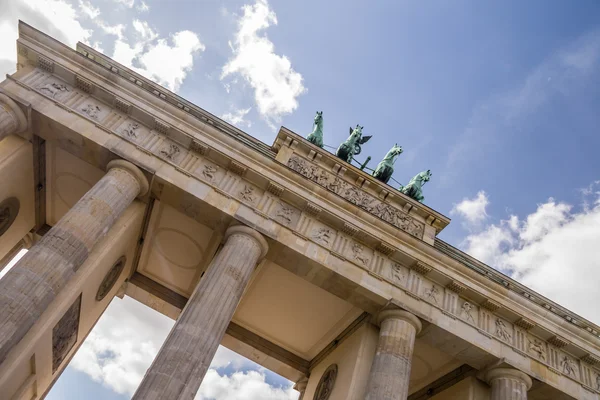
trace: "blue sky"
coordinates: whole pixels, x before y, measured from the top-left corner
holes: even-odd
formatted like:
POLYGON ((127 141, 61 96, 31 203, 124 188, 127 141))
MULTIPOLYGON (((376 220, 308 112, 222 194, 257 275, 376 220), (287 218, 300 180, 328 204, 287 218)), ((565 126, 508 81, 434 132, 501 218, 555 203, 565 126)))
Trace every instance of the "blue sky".
MULTIPOLYGON (((77 40, 83 40, 269 144, 282 124, 300 134, 309 134, 316 110, 324 111, 325 143, 335 147, 346 138, 349 126, 364 125, 364 133, 375 137, 363 147, 363 156, 372 155, 372 168, 396 141, 405 149, 397 161, 394 178, 403 183, 424 169, 431 169, 434 177, 425 187, 425 204, 454 219, 440 237, 599 324, 600 312, 593 309, 600 299, 594 287, 600 266, 595 248, 600 236, 599 171, 600 119, 600 4, 596 1, 429 1, 384 1, 380 2, 251 0, 238 1, 66 0, 24 0, 0 3, 0 35, 15 39, 18 17, 73 46, 77 40)), ((96 382, 71 367, 51 394, 50 399, 78 398, 60 390, 65 385, 97 385, 97 398, 109 398, 105 391, 113 387, 105 375, 96 376, 96 382)), ((0 47, 0 73, 12 72, 16 54, 13 41, 4 39, 0 47)), ((234 375, 232 368, 218 370, 225 377, 234 375)))

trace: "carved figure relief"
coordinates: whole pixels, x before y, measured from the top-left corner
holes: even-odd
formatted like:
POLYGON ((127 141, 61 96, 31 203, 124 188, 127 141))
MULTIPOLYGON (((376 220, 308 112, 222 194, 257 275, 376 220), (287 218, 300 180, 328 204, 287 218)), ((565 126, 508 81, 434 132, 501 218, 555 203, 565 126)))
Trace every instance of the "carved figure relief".
POLYGON ((280 203, 280 208, 276 211, 275 216, 281 219, 287 225, 291 224, 292 222, 292 217, 294 213, 294 209, 281 202, 280 203))
POLYGON ((86 114, 89 118, 98 120, 98 115, 101 111, 100 107, 96 105, 88 103, 85 107, 81 108, 81 111, 86 114))
POLYGON ((254 189, 252 186, 244 185, 244 187, 240 193, 241 198, 246 201, 250 202, 254 202, 255 200, 254 189))
POLYGON ((62 363, 67 357, 69 352, 74 346, 77 341, 77 337, 79 324, 80 314, 81 296, 79 296, 56 324, 52 331, 52 366, 53 374, 59 368, 62 363))
POLYGON ((312 238, 321 243, 322 243, 329 246, 332 234, 332 233, 330 229, 322 227, 312 231, 312 238))
POLYGON ((165 149, 160 150, 160 154, 169 160, 174 160, 175 157, 180 153, 180 149, 177 145, 173 144, 171 144, 165 149))
POLYGON ((475 323, 474 319, 471 313, 471 311, 473 307, 473 305, 468 302, 464 302, 461 308, 461 316, 463 316, 463 314, 467 321, 472 321, 470 322, 475 323))
POLYGON ((391 268, 391 273, 392 279, 400 283, 404 282, 405 281, 405 277, 403 273, 402 266, 396 263, 392 263, 391 268))
POLYGON ((204 178, 210 181, 212 181, 217 171, 217 169, 214 165, 205 164, 203 167, 202 174, 204 178))
POLYGON ((352 251, 354 259, 361 262, 365 266, 369 264, 369 260, 368 255, 364 254, 364 250, 363 246, 358 243, 355 242, 352 246, 352 251))
POLYGON ((425 291, 424 295, 426 300, 430 300, 434 302, 435 304, 439 304, 438 303, 437 297, 439 293, 439 289, 434 285, 432 283, 432 288, 426 291, 425 291))
POLYGON ((20 206, 19 200, 15 197, 10 197, 0 202, 0 237, 11 227, 19 212, 20 206))
POLYGON ((288 166, 293 170, 342 197, 361 208, 372 214, 418 238, 422 238, 424 233, 424 225, 410 217, 403 211, 389 204, 383 203, 367 193, 341 179, 330 174, 324 170, 316 166, 310 164, 305 160, 297 156, 292 156, 288 162, 288 166))
POLYGON ((508 331, 504 321, 498 318, 497 317, 495 322, 496 326, 496 336, 508 342, 509 341, 511 340, 512 336, 508 331))
POLYGON ((540 359, 545 361, 546 360, 545 355, 545 350, 543 344, 540 340, 536 339, 532 340, 534 341, 529 340, 529 351, 535 354, 540 359))
POLYGON ((328 400, 333 390, 335 383, 338 369, 337 364, 333 364, 329 366, 323 374, 319 382, 315 392, 314 400, 328 400))
POLYGON ((104 299, 110 290, 111 290, 124 268, 126 263, 126 257, 122 255, 111 268, 106 275, 100 285, 97 291, 96 297, 96 301, 100 301, 104 299))
POLYGON ((576 375, 576 367, 573 361, 565 355, 561 361, 561 363, 562 371, 567 375, 575 377, 576 375))
POLYGON ((70 91, 70 90, 66 85, 57 83, 55 82, 51 82, 53 83, 47 83, 37 89, 40 91, 40 92, 54 99, 58 94, 60 98, 62 94, 70 91))
POLYGON ((597 374, 596 377, 596 390, 600 390, 600 374, 597 374))
POLYGON ((122 129, 122 133, 131 138, 138 138, 137 129, 139 128, 139 124, 134 122, 129 122, 127 126, 128 127, 126 127, 122 129))

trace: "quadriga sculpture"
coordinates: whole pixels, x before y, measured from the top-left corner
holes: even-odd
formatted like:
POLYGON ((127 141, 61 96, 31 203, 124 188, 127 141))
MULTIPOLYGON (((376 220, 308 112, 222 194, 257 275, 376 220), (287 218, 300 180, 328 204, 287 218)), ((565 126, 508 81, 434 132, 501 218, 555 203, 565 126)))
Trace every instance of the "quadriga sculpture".
POLYGON ((393 166, 397 158, 403 151, 402 147, 395 144, 388 152, 382 160, 377 166, 375 170, 372 175, 377 179, 385 183, 387 183, 391 177, 394 171, 394 167, 393 166))
POLYGON ((422 187, 425 183, 429 181, 432 175, 431 170, 421 172, 411 179, 409 183, 405 186, 400 186, 399 190, 403 193, 412 198, 420 202, 424 200, 423 192, 422 191, 422 187))
POLYGON ((350 135, 346 141, 341 144, 338 148, 336 152, 336 156, 345 161, 351 163, 354 156, 360 154, 361 150, 361 145, 367 142, 372 136, 362 136, 362 131, 363 127, 357 124, 356 128, 350 128, 350 135))
POLYGON ((315 117, 314 116, 313 131, 307 137, 308 141, 322 148, 323 146, 323 111, 317 111, 315 117))

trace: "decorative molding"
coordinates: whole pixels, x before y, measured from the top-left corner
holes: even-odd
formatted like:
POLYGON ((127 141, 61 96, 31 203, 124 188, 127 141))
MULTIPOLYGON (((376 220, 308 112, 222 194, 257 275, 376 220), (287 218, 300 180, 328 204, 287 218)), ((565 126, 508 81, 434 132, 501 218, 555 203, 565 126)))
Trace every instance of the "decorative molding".
POLYGON ((232 160, 229 166, 229 170, 233 173, 240 176, 244 176, 247 170, 246 166, 234 160, 232 160))
POLYGON ((171 127, 166 123, 158 119, 155 119, 155 124, 154 128, 156 131, 165 135, 168 135, 169 131, 171 127))
POLYGON ((581 360, 584 361, 584 362, 593 366, 600 366, 600 357, 590 354, 588 354, 581 358, 581 360))
POLYGON ((533 322, 527 319, 522 317, 514 323, 517 326, 525 330, 526 331, 528 331, 537 325, 533 322))
POLYGON ((428 273, 432 271, 432 267, 424 262, 418 261, 410 268, 412 269, 418 273, 424 276, 428 274, 428 273))
POLYGON ((341 230, 341 231, 349 236, 353 236, 358 232, 358 228, 350 224, 346 223, 345 222, 341 230))
POLYGON ((131 104, 117 97, 115 97, 115 101, 114 105, 116 109, 126 114, 129 114, 131 110, 131 104))
POLYGON ((319 215, 322 210, 321 208, 310 202, 308 202, 304 208, 304 210, 308 215, 315 216, 319 215))
POLYGON ((53 73, 54 71, 54 62, 51 60, 40 55, 38 55, 38 64, 39 68, 48 72, 53 73))
POLYGON ((501 309, 501 305, 489 299, 487 299, 479 305, 481 306, 481 307, 490 311, 493 312, 497 311, 500 307, 501 309))
POLYGON ((75 79, 76 87, 86 93, 91 94, 94 88, 94 86, 92 82, 77 75, 76 74, 75 79))
POLYGON ((447 285, 446 286, 447 289, 456 293, 459 294, 466 290, 466 286, 463 285, 458 282, 453 280, 447 285))
POLYGON ((395 251, 395 248, 390 244, 383 242, 377 243, 376 250, 385 255, 388 256, 395 251))
POLYGON ((278 197, 282 194, 285 188, 273 182, 269 181, 268 185, 267 186, 267 191, 272 194, 278 197))
POLYGON ((209 147, 205 144, 197 140, 193 139, 191 143, 190 148, 192 151, 196 152, 201 155, 205 155, 208 153, 209 147))
POLYGON ((554 336, 553 336, 547 340, 548 342, 549 343, 559 348, 562 348, 568 345, 568 341, 567 340, 556 335, 554 336))
POLYGON ((338 173, 334 175, 327 171, 294 154, 290 158, 287 163, 288 167, 321 186, 335 193, 356 206, 402 230, 420 239, 424 237, 424 224, 410 216, 402 210, 388 203, 383 202, 372 195, 367 193, 362 189, 342 179, 343 173, 338 171, 346 170, 338 164, 334 166, 333 171, 338 173))

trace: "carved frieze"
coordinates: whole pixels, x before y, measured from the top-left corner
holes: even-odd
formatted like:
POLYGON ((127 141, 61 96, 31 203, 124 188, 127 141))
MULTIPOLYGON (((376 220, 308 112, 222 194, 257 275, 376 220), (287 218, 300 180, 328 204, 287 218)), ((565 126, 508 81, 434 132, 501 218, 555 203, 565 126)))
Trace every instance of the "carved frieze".
POLYGON ((424 233, 424 224, 415 220, 399 209, 389 204, 381 202, 380 200, 340 178, 322 169, 295 155, 293 155, 288 162, 289 167, 307 178, 335 193, 368 212, 418 238, 422 238, 424 233))
POLYGON ((511 341, 512 337, 511 333, 510 333, 506 324, 502 319, 498 318, 496 318, 495 323, 496 327, 496 331, 495 332, 496 336, 503 340, 507 342, 511 341))
POLYGON ((71 93, 71 89, 66 85, 57 81, 50 81, 52 82, 47 82, 37 87, 37 90, 53 99, 55 99, 59 101, 63 101, 67 94, 71 93))
POLYGON ((529 338, 528 341, 528 352, 532 354, 539 359, 543 361, 546 361, 546 353, 545 344, 540 340, 536 338, 529 338))
POLYGON ((366 267, 369 266, 370 260, 370 256, 369 251, 365 249, 365 247, 357 242, 354 242, 351 247, 352 259, 356 262, 366 267))
POLYGON ((473 316, 473 310, 474 306, 469 302, 465 301, 461 306, 460 317, 464 318, 467 322, 472 322, 470 323, 476 324, 476 322, 473 316))
POLYGON ((273 217, 284 225, 290 227, 295 225, 298 220, 300 213, 297 209, 290 205, 279 200, 275 205, 273 213, 273 217))
POLYGON ((561 366, 561 371, 567 375, 576 378, 577 376, 577 367, 575 363, 571 358, 564 354, 560 362, 561 366))
POLYGON ((160 156, 167 159, 168 160, 173 162, 177 162, 179 158, 181 151, 180 147, 177 145, 173 143, 166 142, 165 144, 159 151, 160 156))
POLYGON ((438 305, 440 304, 439 299, 440 295, 440 291, 438 287, 434 284, 433 283, 430 287, 425 290, 423 296, 425 300, 435 304, 438 305))

